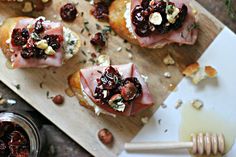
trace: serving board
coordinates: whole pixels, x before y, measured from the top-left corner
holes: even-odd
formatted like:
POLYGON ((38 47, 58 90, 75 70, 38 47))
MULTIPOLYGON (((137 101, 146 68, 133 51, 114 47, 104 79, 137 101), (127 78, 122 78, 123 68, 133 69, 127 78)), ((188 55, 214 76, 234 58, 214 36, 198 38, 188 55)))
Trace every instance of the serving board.
MULTIPOLYGON (((0 57, 0 80, 4 83, 50 120, 75 141, 95 156, 117 156, 123 149, 123 144, 133 138, 143 126, 141 119, 143 116, 151 117, 158 108, 173 89, 170 85, 174 86, 178 84, 182 78, 181 72, 187 65, 196 61, 210 44, 222 29, 225 26, 195 1, 191 1, 192 6, 198 11, 199 31, 199 37, 197 43, 193 46, 183 46, 173 45, 160 49, 153 50, 145 49, 125 43, 124 40, 112 33, 109 36, 107 48, 101 52, 109 55, 113 64, 122 64, 132 62, 136 64, 141 74, 148 76, 148 85, 155 101, 155 105, 151 108, 134 117, 119 117, 114 118, 104 115, 97 116, 92 112, 80 106, 76 97, 68 97, 64 91, 68 88, 67 77, 78 69, 92 65, 92 62, 82 63, 85 59, 89 60, 90 54, 96 50, 89 44, 90 36, 97 32, 96 23, 102 26, 109 25, 106 23, 100 23, 90 15, 89 11, 91 7, 90 3, 86 1, 79 1, 77 8, 80 13, 76 20, 72 23, 63 23, 68 27, 80 34, 82 42, 81 52, 61 68, 33 69, 21 69, 13 70, 6 67, 6 60, 1 52, 0 57), (101 144, 97 138, 97 132, 102 128, 108 128, 113 134, 115 139, 113 145, 108 147, 101 144), (61 94, 65 96, 65 103, 61 106, 56 106, 49 97, 61 94), (163 62, 163 58, 169 53, 176 62, 175 66, 166 66, 163 62), (163 74, 167 71, 173 76, 169 79, 165 78, 163 74), (89 22, 85 25, 89 28, 89 32, 85 29, 82 34, 80 30, 84 29, 84 22, 89 22), (18 83, 20 85, 20 89, 15 88, 18 83), (117 52, 118 47, 122 47, 121 51, 117 52), (129 58, 130 54, 132 54, 132 58, 129 58)), ((60 7, 68 1, 58 0, 54 0, 50 6, 40 13, 35 13, 28 15, 36 17, 40 15, 44 16, 53 21, 60 21, 60 17, 59 13, 60 7)), ((24 15, 16 9, 9 9, 7 4, 0 3, 0 16, 2 20, 9 17, 24 15)), ((77 3, 77 1, 69 1, 77 3)))

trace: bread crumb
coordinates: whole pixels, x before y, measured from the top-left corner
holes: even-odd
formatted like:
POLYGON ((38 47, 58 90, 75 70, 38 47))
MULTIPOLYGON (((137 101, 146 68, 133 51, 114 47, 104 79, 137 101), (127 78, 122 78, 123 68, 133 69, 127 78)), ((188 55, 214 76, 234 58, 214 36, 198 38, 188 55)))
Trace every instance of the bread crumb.
POLYGON ((22 10, 22 12, 27 13, 32 12, 33 11, 33 7, 31 2, 26 2, 25 1, 24 6, 22 10))
POLYGON ((201 110, 201 109, 203 106, 203 102, 197 99, 195 101, 194 99, 191 103, 192 107, 193 107, 197 110, 201 110))
POLYGON ((147 117, 143 117, 142 116, 141 121, 143 124, 147 124, 149 120, 149 118, 147 117))
POLYGON ((180 98, 179 100, 177 100, 175 105, 175 109, 178 109, 180 107, 182 107, 180 106, 184 103, 183 102, 180 98))
POLYGON ((133 57, 132 53, 128 53, 128 55, 129 59, 133 59, 133 57))
POLYGON ((164 75, 164 77, 169 78, 171 78, 171 73, 169 72, 165 72, 164 75))
POLYGON ((193 83, 196 84, 200 83, 203 80, 208 78, 212 78, 216 77, 217 73, 216 69, 211 66, 205 66, 205 68, 199 67, 201 66, 197 63, 196 63, 189 65, 183 72, 184 75, 191 78, 193 83))
POLYGON ((186 76, 190 76, 197 72, 198 71, 200 67, 199 63, 194 63, 186 67, 184 71, 182 73, 186 76))

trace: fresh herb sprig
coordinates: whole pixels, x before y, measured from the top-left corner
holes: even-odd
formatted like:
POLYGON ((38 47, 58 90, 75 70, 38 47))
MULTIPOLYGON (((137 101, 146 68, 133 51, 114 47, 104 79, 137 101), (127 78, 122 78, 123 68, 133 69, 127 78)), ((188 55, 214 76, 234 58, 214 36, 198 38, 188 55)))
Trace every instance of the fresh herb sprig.
POLYGON ((236 11, 234 7, 233 6, 233 0, 225 0, 225 4, 227 8, 228 15, 231 17, 229 18, 236 19, 236 11))

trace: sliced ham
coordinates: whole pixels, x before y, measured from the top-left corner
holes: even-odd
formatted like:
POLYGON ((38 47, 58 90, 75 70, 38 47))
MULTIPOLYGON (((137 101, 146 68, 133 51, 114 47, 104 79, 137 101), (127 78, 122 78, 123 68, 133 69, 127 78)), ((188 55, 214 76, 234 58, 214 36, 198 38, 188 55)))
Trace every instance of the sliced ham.
MULTIPOLYGON (((188 7, 188 14, 182 26, 178 30, 174 30, 162 35, 158 34, 154 34, 147 37, 141 37, 136 34, 137 39, 142 47, 155 47, 155 45, 158 45, 158 47, 161 47, 167 44, 175 43, 192 45, 196 42, 198 34, 198 31, 195 29, 193 29, 189 31, 190 26, 196 22, 196 20, 192 12, 192 9, 190 5, 190 1, 188 0, 170 0, 178 7, 182 7, 183 3, 184 4, 188 7)), ((136 6, 141 4, 142 0, 131 0, 131 13, 136 6)), ((132 25, 132 28, 135 29, 135 27, 136 26, 132 25)))
POLYGON ((97 85, 96 79, 101 77, 101 74, 97 71, 103 71, 106 67, 99 66, 83 69, 80 72, 80 78, 81 84, 83 87, 84 91, 93 102, 99 107, 110 113, 112 113, 118 115, 123 115, 127 116, 134 115, 142 110, 147 108, 153 105, 154 103, 153 99, 148 89, 147 85, 144 81, 140 74, 139 74, 137 69, 135 65, 131 63, 129 64, 121 65, 113 66, 113 67, 118 69, 123 78, 130 77, 135 77, 138 79, 142 86, 142 94, 134 100, 131 104, 126 106, 124 112, 115 111, 115 110, 108 105, 103 105, 99 103, 99 101, 94 98, 94 92, 97 85))
MULTIPOLYGON (((24 68, 33 67, 31 68, 38 67, 42 67, 51 66, 58 67, 62 65, 63 59, 63 52, 62 48, 60 48, 57 50, 55 55, 51 56, 49 56, 45 59, 38 59, 34 58, 26 59, 22 58, 21 54, 21 50, 19 47, 15 46, 10 43, 10 47, 14 52, 15 53, 11 56, 11 60, 13 68, 24 68)), ((43 23, 45 30, 46 31, 42 34, 45 35, 53 35, 51 34, 63 36, 63 27, 61 23, 57 22, 44 21, 43 23)), ((19 29, 25 28, 29 25, 34 25, 34 24, 36 21, 36 19, 30 18, 20 20, 16 25, 15 28, 21 28, 19 29)), ((32 32, 32 30, 28 30, 30 31, 31 34, 32 32)))

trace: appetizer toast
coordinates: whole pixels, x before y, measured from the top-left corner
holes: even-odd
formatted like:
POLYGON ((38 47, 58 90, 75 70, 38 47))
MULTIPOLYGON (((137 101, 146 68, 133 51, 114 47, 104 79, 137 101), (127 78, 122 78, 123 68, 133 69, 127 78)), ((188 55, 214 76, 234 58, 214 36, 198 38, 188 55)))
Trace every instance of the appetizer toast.
POLYGON ((123 38, 134 44, 139 45, 142 47, 151 48, 161 48, 169 44, 176 43, 180 45, 185 44, 189 45, 193 45, 197 40, 198 32, 196 28, 196 20, 194 10, 191 8, 189 0, 185 0, 181 1, 173 0, 169 2, 150 0, 152 1, 140 0, 115 0, 111 5, 109 9, 109 16, 110 24, 113 30, 119 35, 123 38))
POLYGON ((130 116, 134 115, 143 110, 150 107, 154 104, 153 99, 145 82, 139 73, 135 65, 131 63, 130 64, 118 65, 105 67, 103 66, 97 66, 89 68, 83 69, 71 75, 68 80, 70 88, 74 91, 75 95, 79 98, 81 105, 89 109, 93 109, 98 116, 101 113, 114 116, 119 115, 126 116, 130 116))
POLYGON ((1 34, 0 37, 0 46, 4 54, 8 60, 12 63, 12 67, 15 68, 41 67, 53 66, 58 67, 62 65, 66 61, 75 55, 79 51, 80 45, 80 38, 76 33, 69 29, 64 27, 61 23, 48 21, 44 17, 40 17, 36 19, 31 18, 27 17, 14 17, 6 19, 0 29, 1 34), (36 32, 36 27, 39 27, 40 31, 36 32))

